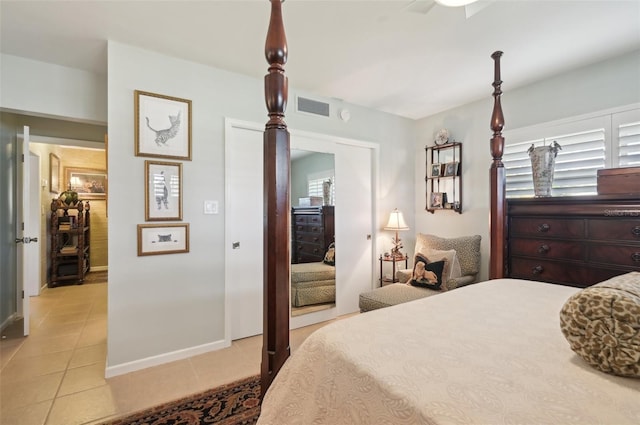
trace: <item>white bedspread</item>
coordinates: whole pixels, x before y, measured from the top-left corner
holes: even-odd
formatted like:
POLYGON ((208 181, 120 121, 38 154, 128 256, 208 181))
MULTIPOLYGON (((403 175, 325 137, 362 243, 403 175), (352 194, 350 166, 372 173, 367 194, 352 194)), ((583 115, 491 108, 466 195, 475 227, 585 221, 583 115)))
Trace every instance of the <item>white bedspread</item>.
POLYGON ((609 375, 591 368, 571 351, 560 330, 559 312, 566 299, 578 289, 522 280, 500 279, 476 284, 412 302, 369 312, 330 324, 311 335, 289 359, 273 382, 263 402, 259 425, 314 424, 395 424, 640 424, 640 380, 609 375))

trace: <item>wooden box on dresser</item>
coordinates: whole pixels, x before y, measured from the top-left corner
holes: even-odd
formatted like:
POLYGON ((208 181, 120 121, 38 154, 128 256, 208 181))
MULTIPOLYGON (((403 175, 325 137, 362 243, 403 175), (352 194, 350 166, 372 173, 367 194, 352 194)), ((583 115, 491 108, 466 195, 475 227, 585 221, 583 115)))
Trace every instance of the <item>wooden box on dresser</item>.
POLYGON ((600 195, 594 196, 537 198, 533 199, 507 199, 507 276, 580 287, 586 287, 629 271, 640 271, 640 195, 600 195))
POLYGON ((292 249, 291 251, 292 263, 300 263, 319 262, 323 261, 327 249, 334 240, 335 233, 334 216, 334 206, 305 206, 303 207, 292 207, 292 249))

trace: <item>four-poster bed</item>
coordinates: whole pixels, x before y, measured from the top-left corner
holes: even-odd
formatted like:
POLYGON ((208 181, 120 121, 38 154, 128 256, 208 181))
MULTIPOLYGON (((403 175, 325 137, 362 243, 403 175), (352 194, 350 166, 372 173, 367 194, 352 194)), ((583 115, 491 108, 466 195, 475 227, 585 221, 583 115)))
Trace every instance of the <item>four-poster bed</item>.
MULTIPOLYGON (((265 135, 265 168, 281 174, 265 176, 265 265, 265 313, 262 379, 264 396, 259 424, 279 425, 309 423, 342 424, 538 423, 638 423, 640 419, 640 380, 606 374, 594 369, 574 354, 560 330, 558 315, 569 299, 580 292, 579 288, 505 277, 507 264, 505 174, 502 162, 504 120, 501 105, 500 52, 494 52, 494 105, 490 126, 494 134, 489 145, 493 160, 490 168, 491 202, 491 239, 490 280, 408 303, 362 314, 327 325, 309 336, 288 361, 288 278, 289 256, 287 243, 278 249, 266 248, 276 237, 270 226, 276 221, 285 236, 286 211, 273 206, 274 200, 281 200, 280 208, 285 208, 288 168, 281 161, 288 156, 288 138, 282 117, 286 100, 286 80, 282 67, 287 56, 279 0, 272 0, 272 14, 267 45, 271 74, 265 79, 267 102, 271 116, 265 135), (278 85, 268 78, 278 74, 278 85), (275 152, 267 144, 276 146, 275 152)), ((640 280, 640 273, 626 279, 640 280)))

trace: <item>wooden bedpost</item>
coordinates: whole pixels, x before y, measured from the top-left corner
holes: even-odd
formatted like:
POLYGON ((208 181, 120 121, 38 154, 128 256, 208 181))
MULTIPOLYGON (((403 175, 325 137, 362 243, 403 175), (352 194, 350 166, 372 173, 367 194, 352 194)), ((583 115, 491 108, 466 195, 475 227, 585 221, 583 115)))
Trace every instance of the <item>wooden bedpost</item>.
POLYGON ((491 239, 490 246, 490 262, 489 279, 495 279, 505 277, 505 226, 506 210, 505 187, 505 170, 502 161, 504 146, 504 139, 502 132, 504 125, 504 118, 500 98, 502 94, 501 87, 502 82, 500 74, 500 58, 504 52, 496 51, 491 56, 494 61, 494 77, 493 88, 494 106, 491 121, 491 127, 493 134, 490 143, 490 147, 493 160, 490 169, 490 235, 491 239))
POLYGON ((271 16, 265 46, 265 56, 269 64, 268 73, 265 77, 265 98, 269 119, 264 130, 264 225, 263 342, 261 372, 261 393, 263 397, 273 379, 290 354, 289 337, 289 308, 290 242, 289 238, 290 226, 290 207, 289 198, 290 176, 290 138, 284 118, 288 95, 288 80, 284 71, 284 65, 287 60, 287 47, 281 9, 282 0, 271 0, 271 16))

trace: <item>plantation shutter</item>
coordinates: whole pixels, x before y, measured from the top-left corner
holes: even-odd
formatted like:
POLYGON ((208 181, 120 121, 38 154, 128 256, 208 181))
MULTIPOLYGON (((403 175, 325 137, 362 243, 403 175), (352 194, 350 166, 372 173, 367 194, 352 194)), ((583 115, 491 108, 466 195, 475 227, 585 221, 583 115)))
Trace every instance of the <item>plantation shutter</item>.
POLYGON ((640 109, 629 111, 620 114, 614 118, 614 131, 617 135, 618 141, 618 166, 623 167, 640 166, 640 109))
POLYGON ((323 185, 324 181, 329 180, 332 182, 330 189, 330 205, 334 204, 335 183, 335 179, 333 175, 328 173, 316 173, 308 179, 308 196, 314 196, 323 197, 323 185), (323 175, 323 178, 318 176, 323 175))
POLYGON ((527 151, 532 144, 536 147, 549 145, 555 141, 562 147, 555 160, 553 188, 553 196, 567 196, 597 194, 597 170, 605 167, 605 130, 604 125, 586 130, 543 137, 521 141, 507 142, 503 156, 506 178, 506 194, 507 198, 518 197, 534 197, 533 180, 530 161, 527 151))

